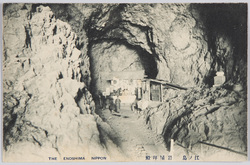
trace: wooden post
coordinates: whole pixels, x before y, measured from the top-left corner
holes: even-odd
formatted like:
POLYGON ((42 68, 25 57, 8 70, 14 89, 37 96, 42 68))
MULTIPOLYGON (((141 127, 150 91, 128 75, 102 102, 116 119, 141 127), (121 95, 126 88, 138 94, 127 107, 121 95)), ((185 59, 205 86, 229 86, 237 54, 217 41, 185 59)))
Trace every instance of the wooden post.
POLYGON ((150 87, 150 79, 148 82, 148 93, 149 97, 148 95, 149 99, 148 101, 152 100, 150 98, 151 94, 150 87))
POLYGON ((163 86, 164 85, 160 84, 160 102, 163 102, 163 86))
POLYGON ((174 139, 171 139, 170 144, 170 153, 173 157, 174 149, 174 139))

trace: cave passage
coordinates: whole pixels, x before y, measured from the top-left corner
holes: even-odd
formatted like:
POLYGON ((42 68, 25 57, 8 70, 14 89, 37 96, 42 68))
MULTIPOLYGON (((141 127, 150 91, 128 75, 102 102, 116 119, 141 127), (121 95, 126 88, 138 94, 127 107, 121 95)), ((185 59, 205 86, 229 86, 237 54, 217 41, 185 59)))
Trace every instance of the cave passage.
MULTIPOLYGON (((122 74, 126 72, 135 72, 140 70, 144 70, 145 77, 155 79, 158 73, 157 64, 155 57, 139 46, 130 45, 126 41, 122 40, 100 40, 97 42, 92 43, 89 50, 90 64, 91 78, 91 82, 90 89, 92 94, 97 95, 100 89, 103 89, 100 82, 100 72, 115 72, 119 71, 122 74)), ((123 79, 123 77, 121 74, 121 79, 123 79)), ((129 76, 123 75, 127 78, 129 76)), ((131 74, 131 80, 133 77, 131 74)))
POLYGON ((135 49, 137 50, 135 51, 137 51, 143 65, 145 72, 145 73, 148 77, 149 78, 155 79, 158 73, 157 64, 156 59, 150 54, 146 51, 142 49, 139 47, 135 49))

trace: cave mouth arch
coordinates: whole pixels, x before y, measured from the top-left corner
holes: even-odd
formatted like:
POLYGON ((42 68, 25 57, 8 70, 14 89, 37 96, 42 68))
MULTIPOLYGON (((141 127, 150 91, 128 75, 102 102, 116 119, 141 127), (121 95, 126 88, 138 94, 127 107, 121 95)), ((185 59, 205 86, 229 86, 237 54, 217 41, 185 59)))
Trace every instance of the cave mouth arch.
POLYGON ((139 46, 132 45, 123 40, 99 40, 89 44, 89 49, 88 54, 90 58, 90 67, 91 77, 90 90, 92 94, 96 97, 100 92, 100 83, 98 82, 100 78, 100 71, 106 72, 119 71, 129 71, 144 70, 145 75, 149 78, 155 79, 158 73, 157 62, 154 56, 139 46), (127 65, 127 70, 120 68, 127 65), (135 60, 132 64, 130 61, 134 59, 135 60))

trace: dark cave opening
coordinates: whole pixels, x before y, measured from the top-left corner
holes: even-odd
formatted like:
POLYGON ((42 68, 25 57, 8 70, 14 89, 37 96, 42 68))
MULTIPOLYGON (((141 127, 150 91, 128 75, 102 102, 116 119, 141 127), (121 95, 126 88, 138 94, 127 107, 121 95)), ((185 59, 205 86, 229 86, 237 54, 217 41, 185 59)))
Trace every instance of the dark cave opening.
POLYGON ((215 75, 216 71, 221 68, 225 70, 226 81, 238 82, 240 81, 243 85, 246 84, 246 77, 245 68, 239 66, 246 65, 247 59, 247 4, 235 4, 229 3, 227 4, 191 4, 190 7, 198 11, 200 19, 203 22, 208 39, 208 46, 213 58, 213 62, 211 65, 211 69, 208 77, 204 81, 205 84, 214 84, 211 81, 215 75), (218 52, 222 50, 222 53, 218 52), (228 41, 228 46, 226 45, 228 41))
MULTIPOLYGON (((91 93, 95 95, 98 93, 97 90, 95 74, 95 69, 94 69, 96 64, 93 61, 93 56, 95 56, 95 54, 92 54, 92 47, 97 44, 105 42, 109 42, 113 44, 111 45, 118 45, 125 46, 128 50, 132 50, 135 51, 139 58, 140 62, 141 63, 147 77, 148 78, 150 78, 155 79, 158 73, 157 62, 154 56, 139 46, 129 44, 126 40, 116 39, 103 39, 99 40, 96 40, 89 43, 88 55, 90 58, 90 66, 91 78, 90 89, 91 93)), ((104 63, 110 61, 103 61, 104 63)))

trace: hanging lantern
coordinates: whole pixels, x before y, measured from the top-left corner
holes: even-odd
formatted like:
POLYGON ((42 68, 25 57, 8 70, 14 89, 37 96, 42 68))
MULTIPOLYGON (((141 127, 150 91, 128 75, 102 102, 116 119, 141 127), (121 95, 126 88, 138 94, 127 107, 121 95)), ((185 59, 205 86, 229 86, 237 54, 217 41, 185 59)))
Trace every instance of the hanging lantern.
POLYGON ((111 82, 111 85, 116 86, 119 84, 119 79, 114 77, 111 82))

